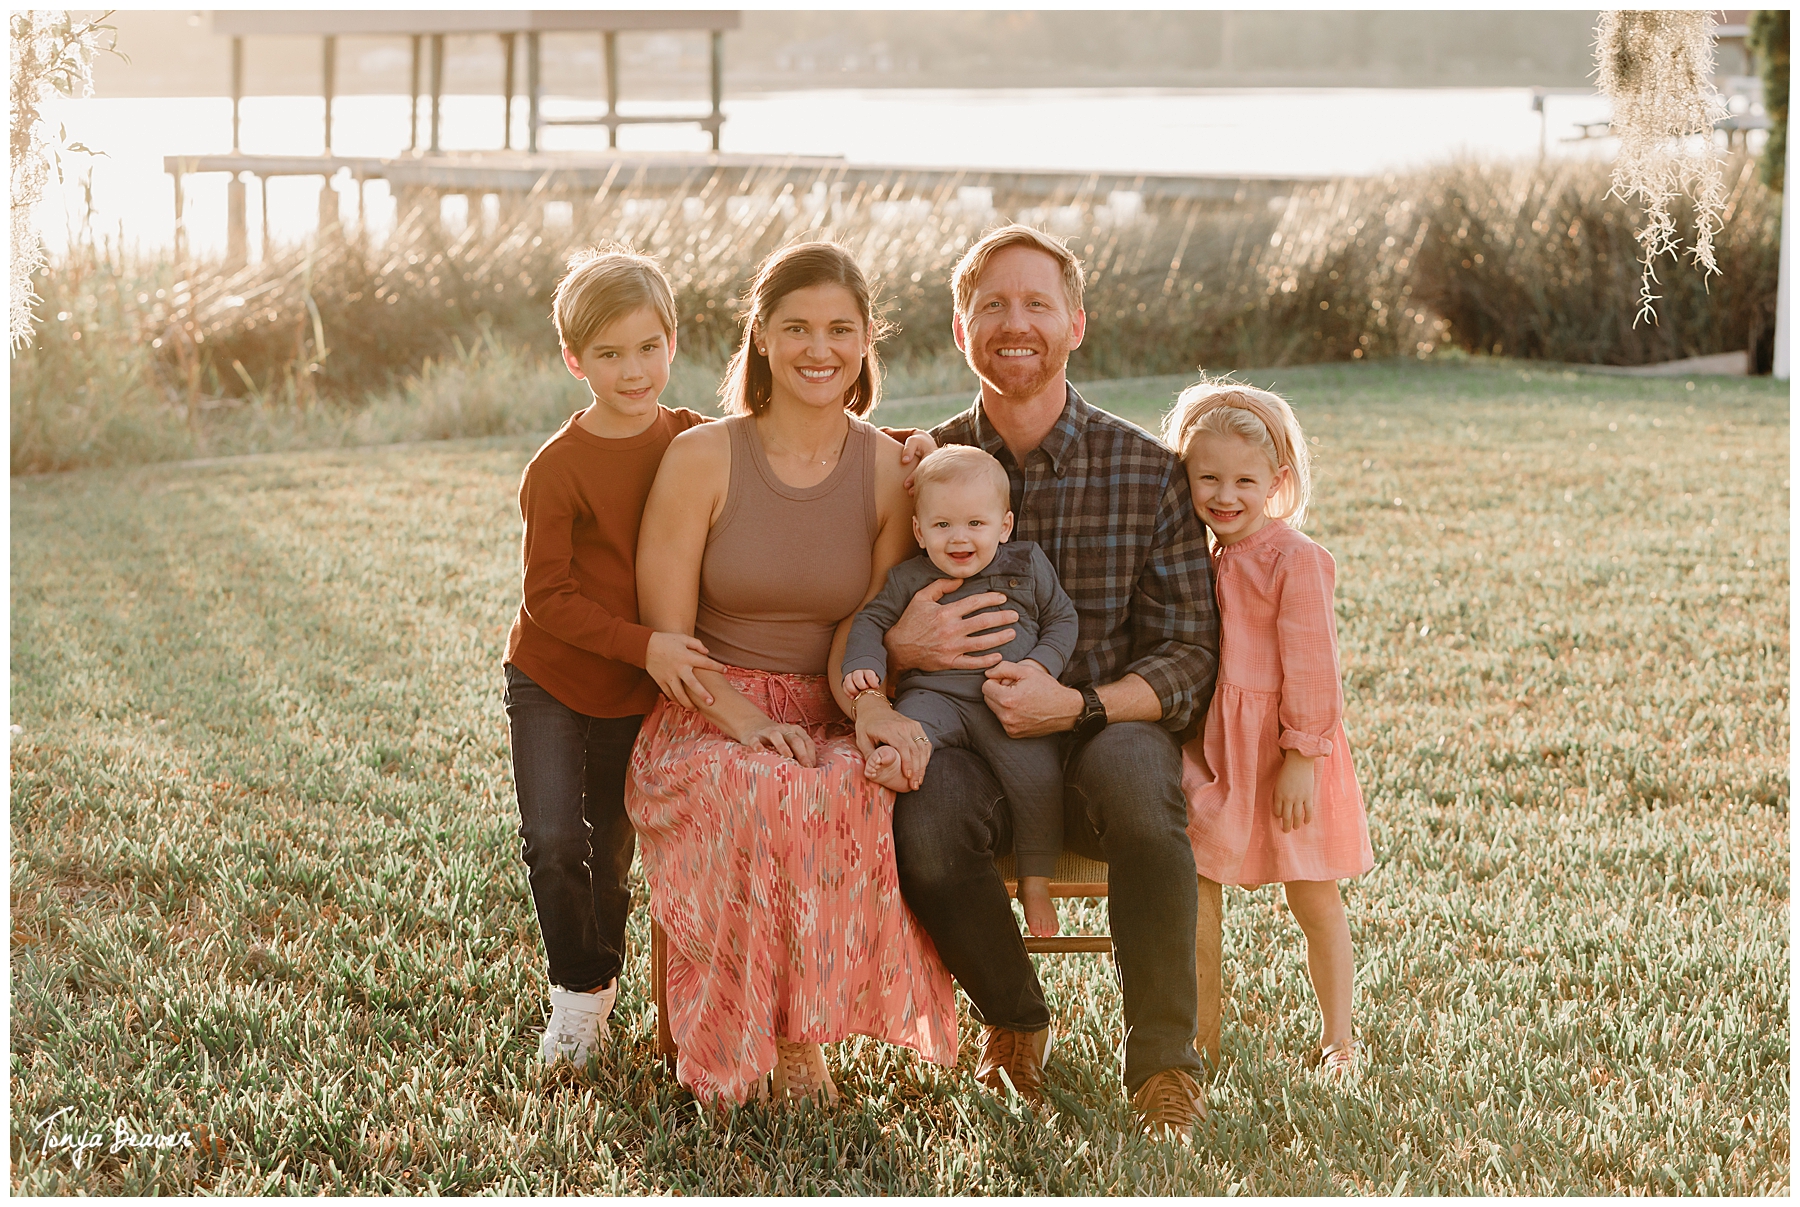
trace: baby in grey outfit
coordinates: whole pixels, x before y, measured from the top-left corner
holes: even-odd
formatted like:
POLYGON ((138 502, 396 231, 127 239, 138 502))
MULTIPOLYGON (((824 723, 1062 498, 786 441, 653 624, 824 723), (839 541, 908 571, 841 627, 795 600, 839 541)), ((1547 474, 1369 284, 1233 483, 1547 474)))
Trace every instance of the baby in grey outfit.
MULTIPOLYGON (((1013 527, 1008 477, 1000 463, 983 449, 952 444, 926 457, 916 473, 914 536, 927 552, 893 568, 880 592, 854 617, 843 660, 845 694, 881 689, 888 668, 883 639, 920 589, 946 576, 963 582, 939 601, 946 603, 990 590, 1007 595, 1005 607, 1018 612, 1014 638, 999 650, 1005 662, 1033 661, 1058 678, 1077 644, 1078 617, 1049 560, 1034 542, 1005 543, 1013 527)), ((957 746, 981 755, 999 780, 1012 811, 1020 900, 1030 932, 1039 936, 1057 934, 1056 915, 1048 894, 1048 880, 1062 847, 1063 786, 1062 745, 1057 737, 1011 738, 984 700, 982 668, 903 672, 894 708, 922 726, 934 747, 957 746)), ((893 753, 882 748, 871 762, 894 761, 893 753)))

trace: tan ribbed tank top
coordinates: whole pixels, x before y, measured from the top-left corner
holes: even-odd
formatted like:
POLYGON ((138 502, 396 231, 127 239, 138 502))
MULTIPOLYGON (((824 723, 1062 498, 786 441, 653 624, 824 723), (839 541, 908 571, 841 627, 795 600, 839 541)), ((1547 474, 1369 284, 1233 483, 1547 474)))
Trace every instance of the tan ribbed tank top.
POLYGON ((708 537, 702 561, 695 633, 715 659, 730 665, 796 674, 826 674, 830 646, 837 625, 857 610, 869 589, 878 524, 875 461, 877 430, 852 416, 841 459, 824 482, 801 489, 783 483, 771 469, 752 416, 723 420, 731 439, 730 483, 726 503, 708 537))

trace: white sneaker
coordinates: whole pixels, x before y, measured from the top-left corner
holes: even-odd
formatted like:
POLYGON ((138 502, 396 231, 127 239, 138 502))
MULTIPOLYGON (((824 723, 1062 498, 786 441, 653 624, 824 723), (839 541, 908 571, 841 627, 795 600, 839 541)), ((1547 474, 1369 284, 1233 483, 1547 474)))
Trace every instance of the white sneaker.
POLYGON ((591 1052, 609 1033, 607 1021, 617 996, 617 978, 599 992, 571 992, 553 988, 551 992, 552 1013, 540 1043, 540 1057, 546 1065, 565 1059, 578 1066, 585 1066, 591 1052))

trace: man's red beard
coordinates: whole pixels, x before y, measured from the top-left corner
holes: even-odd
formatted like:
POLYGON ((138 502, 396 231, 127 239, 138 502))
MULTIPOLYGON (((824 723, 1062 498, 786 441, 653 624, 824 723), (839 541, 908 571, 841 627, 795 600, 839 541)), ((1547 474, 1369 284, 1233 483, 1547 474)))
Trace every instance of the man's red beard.
POLYGON ((1067 365, 1069 352, 1046 348, 1040 356, 1029 359, 1037 366, 1035 371, 1027 371, 1023 365, 991 353, 983 358, 990 371, 984 372, 971 353, 966 359, 981 382, 1003 397, 1020 400, 1036 397, 1067 365))

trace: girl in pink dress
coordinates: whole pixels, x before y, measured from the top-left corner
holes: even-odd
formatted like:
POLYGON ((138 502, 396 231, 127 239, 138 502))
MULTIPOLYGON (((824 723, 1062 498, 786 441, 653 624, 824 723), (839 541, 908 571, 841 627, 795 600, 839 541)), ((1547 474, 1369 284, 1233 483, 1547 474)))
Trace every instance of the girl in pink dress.
POLYGON ((1183 787, 1189 803, 1189 833, 1201 877, 1251 888, 1279 881, 1307 941, 1308 969, 1322 1015, 1321 1061, 1328 1074, 1347 1075, 1355 1069, 1357 1052, 1352 1030, 1353 955, 1338 880, 1366 873, 1374 865, 1366 815, 1343 725, 1333 606, 1334 562, 1327 551, 1299 532, 1311 487, 1308 444, 1287 402, 1267 391, 1221 382, 1199 384, 1184 391, 1165 425, 1165 439, 1183 458, 1197 513, 1214 537, 1215 579, 1222 628, 1220 669, 1203 734, 1183 747, 1183 787))

